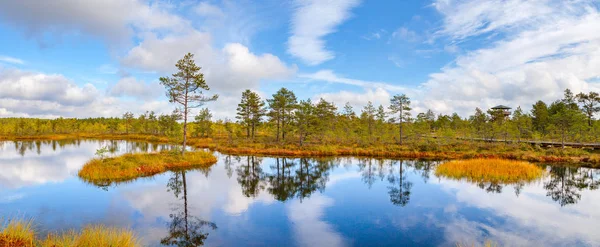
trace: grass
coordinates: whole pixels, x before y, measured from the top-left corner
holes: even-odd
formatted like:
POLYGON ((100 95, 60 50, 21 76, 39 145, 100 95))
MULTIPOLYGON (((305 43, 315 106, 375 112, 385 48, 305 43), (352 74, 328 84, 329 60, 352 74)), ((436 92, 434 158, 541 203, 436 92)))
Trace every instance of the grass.
POLYGON ((61 234, 55 233, 51 233, 44 239, 37 239, 33 226, 33 220, 12 220, 5 221, 0 229, 0 247, 94 247, 98 246, 117 247, 136 247, 141 246, 138 239, 132 231, 125 229, 104 226, 100 225, 86 226, 79 232, 71 230, 61 234))
POLYGON ((2 227, 0 233, 0 247, 8 246, 21 247, 31 247, 35 246, 35 234, 32 226, 33 222, 30 220, 10 220, 3 222, 2 227))
POLYGON ((531 182, 541 177, 543 172, 541 168, 528 162, 511 160, 497 159, 471 159, 469 160, 455 160, 443 163, 436 168, 436 175, 453 179, 464 180, 471 182, 494 182, 506 184, 513 184, 521 182, 531 182))
POLYGON ((206 167, 216 163, 217 159, 212 153, 201 151, 186 152, 183 157, 178 153, 164 151, 157 153, 144 153, 126 154, 115 157, 102 159, 98 158, 88 161, 79 172, 78 174, 84 181, 99 185, 108 185, 114 182, 122 182, 132 180, 137 178, 150 176, 170 170, 175 170, 206 167))
POLYGON ((71 231, 61 234, 49 234, 46 239, 41 241, 39 247, 90 247, 97 246, 134 247, 141 246, 138 239, 135 236, 133 232, 129 230, 111 227, 107 227, 100 225, 85 226, 80 232, 71 231))

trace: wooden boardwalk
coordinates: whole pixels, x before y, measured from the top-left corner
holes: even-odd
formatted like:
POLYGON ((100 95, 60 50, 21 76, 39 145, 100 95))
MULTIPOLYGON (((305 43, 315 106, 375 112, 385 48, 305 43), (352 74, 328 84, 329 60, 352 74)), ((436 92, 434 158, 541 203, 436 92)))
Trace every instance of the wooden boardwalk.
MULTIPOLYGON (((581 148, 600 149, 600 143, 585 143, 567 142, 561 143, 563 142, 543 141, 521 140, 522 141, 514 140, 495 139, 477 138, 465 138, 457 137, 456 139, 475 141, 490 142, 513 143, 525 143, 533 145, 536 145, 544 147, 563 147, 581 148)), ((434 136, 430 136, 434 138, 439 138, 434 136)))

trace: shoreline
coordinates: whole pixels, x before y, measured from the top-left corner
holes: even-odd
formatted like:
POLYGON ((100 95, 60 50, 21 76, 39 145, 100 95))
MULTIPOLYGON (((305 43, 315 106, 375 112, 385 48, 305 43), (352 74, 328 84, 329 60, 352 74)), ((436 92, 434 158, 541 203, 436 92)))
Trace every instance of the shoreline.
POLYGON ((99 186, 108 186, 114 183, 120 183, 135 180, 140 178, 153 176, 168 171, 175 171, 184 169, 205 168, 209 167, 216 163, 217 159, 212 153, 203 151, 196 151, 186 152, 186 156, 181 156, 179 152, 176 153, 167 151, 162 152, 148 153, 130 153, 108 158, 94 158, 85 163, 78 173, 78 177, 84 181, 99 186))
MULTIPOLYGON (((400 145, 396 144, 380 144, 361 147, 356 145, 324 144, 311 144, 304 146, 300 146, 293 144, 268 143, 264 142, 251 142, 244 140, 236 141, 233 145, 222 139, 198 138, 190 137, 188 141, 188 145, 195 148, 203 148, 229 155, 245 155, 291 157, 337 157, 352 156, 356 157, 421 159, 434 160, 457 159, 488 158, 498 158, 542 163, 563 164, 585 167, 600 168, 600 153, 595 153, 575 148, 560 148, 536 149, 528 144, 506 144, 458 141, 450 144, 439 144, 432 142, 424 142, 434 146, 436 150, 419 150, 422 143, 400 145)), ((60 134, 58 135, 24 136, 0 136, 0 141, 9 141, 78 140, 82 139, 99 140, 117 140, 142 141, 155 143, 176 144, 174 140, 164 136, 132 134, 60 134)))

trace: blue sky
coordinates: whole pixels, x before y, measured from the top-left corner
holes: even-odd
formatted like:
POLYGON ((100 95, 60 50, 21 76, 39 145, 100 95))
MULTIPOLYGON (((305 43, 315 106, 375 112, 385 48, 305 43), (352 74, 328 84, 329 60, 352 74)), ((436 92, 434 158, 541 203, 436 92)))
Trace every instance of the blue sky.
POLYGON ((151 110, 161 113, 169 113, 175 106, 168 103, 157 78, 174 72, 174 63, 187 52, 194 52, 198 66, 202 66, 211 91, 221 96, 217 102, 207 104, 217 118, 233 117, 241 92, 246 89, 256 90, 266 99, 282 86, 292 89, 300 99, 324 99, 335 102, 340 109, 348 101, 358 111, 369 101, 386 106, 393 95, 405 93, 412 99, 413 114, 430 109, 438 113, 458 113, 467 117, 476 107, 485 108, 500 104, 529 109, 536 99, 551 101, 560 98, 564 89, 569 88, 576 92, 600 91, 600 2, 596 0, 451 0, 393 1, 329 0, 193 1, 108 0, 104 1, 55 0, 41 3, 36 1, 0 1, 0 116, 65 117, 118 116, 127 111, 138 113, 151 110))

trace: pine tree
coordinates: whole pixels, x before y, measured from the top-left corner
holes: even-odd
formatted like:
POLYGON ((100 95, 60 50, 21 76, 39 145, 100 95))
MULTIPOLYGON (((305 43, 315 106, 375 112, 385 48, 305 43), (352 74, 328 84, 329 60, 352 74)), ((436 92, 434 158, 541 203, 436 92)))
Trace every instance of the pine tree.
POLYGON ((410 109, 411 111, 410 104, 410 99, 404 94, 400 95, 396 95, 391 99, 389 108, 392 114, 398 114, 398 116, 395 120, 399 126, 399 144, 403 145, 403 123, 409 121, 411 116, 410 109))
POLYGON ((194 55, 188 52, 183 58, 178 61, 176 65, 178 72, 172 75, 172 77, 161 77, 160 82, 167 90, 166 94, 170 102, 179 104, 180 106, 179 110, 183 115, 183 141, 181 154, 184 155, 187 141, 187 125, 188 115, 191 109, 202 106, 205 102, 214 101, 218 98, 218 95, 207 96, 203 94, 203 90, 209 91, 209 87, 204 79, 204 75, 200 72, 201 68, 195 64, 194 55))
POLYGON ((370 139, 371 139, 373 132, 374 125, 375 121, 376 109, 373 105, 371 101, 369 101, 365 107, 363 109, 361 113, 361 118, 365 123, 367 127, 367 131, 369 138, 370 139))
POLYGON ((303 101, 305 100, 300 101, 297 106, 297 110, 294 112, 294 116, 299 139, 299 145, 302 146, 305 139, 315 131, 315 127, 317 123, 318 119, 315 113, 315 107, 312 103, 310 99, 303 101))
POLYGON ((272 99, 267 100, 270 109, 269 116, 272 121, 276 122, 277 130, 276 136, 277 141, 280 141, 280 135, 282 140, 285 140, 285 136, 287 132, 287 126, 292 119, 292 114, 297 104, 297 98, 293 92, 285 88, 282 88, 274 94, 272 99))
POLYGON ((212 116, 208 108, 203 108, 195 118, 196 124, 195 133, 196 131, 196 136, 203 137, 207 137, 211 134, 212 130, 211 128, 212 124, 211 120, 212 116))
POLYGON ((586 115, 588 120, 588 125, 591 129, 592 126, 594 113, 595 114, 599 112, 600 112, 600 96, 598 93, 594 92, 590 92, 587 94, 581 93, 577 94, 576 98, 578 102, 582 104, 582 109, 586 115))
POLYGON ((245 127, 247 133, 247 137, 254 139, 255 135, 256 126, 262 121, 262 117, 266 114, 265 104, 257 93, 247 90, 242 93, 242 98, 240 104, 238 104, 237 112, 237 116, 236 116, 245 127))

